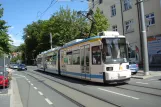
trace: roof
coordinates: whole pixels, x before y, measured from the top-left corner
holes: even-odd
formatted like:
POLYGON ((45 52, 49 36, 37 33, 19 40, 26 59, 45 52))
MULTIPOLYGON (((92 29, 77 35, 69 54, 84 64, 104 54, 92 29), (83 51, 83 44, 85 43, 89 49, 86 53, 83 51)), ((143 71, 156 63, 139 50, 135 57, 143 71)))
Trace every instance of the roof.
POLYGON ((117 38, 115 37, 124 38, 126 37, 122 35, 106 35, 104 36, 94 36, 89 38, 83 39, 80 41, 73 43, 64 45, 61 49, 65 48, 78 44, 89 41, 94 39, 103 38, 117 38))

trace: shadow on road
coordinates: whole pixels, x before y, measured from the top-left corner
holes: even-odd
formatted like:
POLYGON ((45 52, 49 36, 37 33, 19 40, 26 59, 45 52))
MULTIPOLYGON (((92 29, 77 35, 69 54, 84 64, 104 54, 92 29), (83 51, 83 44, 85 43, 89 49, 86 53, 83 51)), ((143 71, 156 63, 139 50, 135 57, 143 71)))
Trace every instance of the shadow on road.
MULTIPOLYGON (((111 87, 118 86, 127 84, 129 83, 117 83, 119 84, 115 83, 107 84, 102 83, 94 82, 83 80, 78 79, 76 78, 64 76, 62 76, 55 74, 47 72, 45 72, 38 70, 34 70, 34 71, 47 75, 58 79, 72 83, 74 83, 86 86, 86 85, 97 86, 104 86, 109 87, 113 86, 111 87)), ((41 74, 34 73, 34 74, 39 75, 41 74)))

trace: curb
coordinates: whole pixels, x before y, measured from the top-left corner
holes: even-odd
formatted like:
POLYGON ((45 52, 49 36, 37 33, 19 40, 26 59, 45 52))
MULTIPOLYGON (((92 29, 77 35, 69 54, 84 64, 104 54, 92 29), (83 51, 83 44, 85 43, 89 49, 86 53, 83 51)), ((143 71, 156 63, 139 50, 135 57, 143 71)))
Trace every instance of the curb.
POLYGON ((19 92, 19 91, 16 79, 13 77, 12 76, 13 79, 11 81, 11 92, 10 103, 10 107, 23 107, 23 106, 19 92))
POLYGON ((130 78, 141 79, 146 79, 143 77, 137 76, 133 76, 130 78))
POLYGON ((148 76, 131 76, 131 78, 140 79, 145 79, 157 76, 161 76, 161 75, 151 75, 151 74, 148 76))

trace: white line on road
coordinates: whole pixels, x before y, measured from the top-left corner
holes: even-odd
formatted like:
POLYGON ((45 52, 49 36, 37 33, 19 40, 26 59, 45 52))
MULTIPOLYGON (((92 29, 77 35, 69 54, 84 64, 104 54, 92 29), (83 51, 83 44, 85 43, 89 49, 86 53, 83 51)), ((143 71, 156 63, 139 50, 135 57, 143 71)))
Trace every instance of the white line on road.
POLYGON ((43 95, 43 93, 39 91, 37 92, 41 95, 43 95))
POLYGON ((147 84, 149 83, 137 82, 136 83, 143 84, 147 84))
POLYGON ((12 74, 15 75, 22 77, 26 77, 25 76, 17 74, 12 74))
POLYGON ((31 85, 33 86, 32 82, 31 85))
POLYGON ((47 98, 45 98, 45 99, 49 105, 54 104, 47 98))
POLYGON ((35 90, 37 90, 37 87, 34 87, 35 90))
POLYGON ((16 78, 24 78, 22 77, 13 77, 16 78))
POLYGON ((29 81, 28 81, 29 83, 31 82, 29 81))
POLYGON ((161 81, 154 81, 157 82, 161 82, 161 81))
POLYGON ((27 77, 26 80, 28 81, 27 77))
POLYGON ((156 79, 150 79, 149 81, 158 80, 156 79))
POLYGON ((139 99, 141 99, 136 97, 135 97, 123 94, 112 91, 100 88, 97 89, 104 91, 115 94, 119 95, 130 98, 138 100, 139 99))

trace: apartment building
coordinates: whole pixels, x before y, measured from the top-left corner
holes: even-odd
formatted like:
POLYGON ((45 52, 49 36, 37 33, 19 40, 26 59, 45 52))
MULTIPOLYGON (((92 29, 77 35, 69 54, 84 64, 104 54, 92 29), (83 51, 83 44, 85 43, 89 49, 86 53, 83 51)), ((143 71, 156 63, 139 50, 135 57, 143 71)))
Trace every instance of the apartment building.
MULTIPOLYGON (((141 27, 140 10, 140 6, 138 3, 139 0, 89 0, 89 7, 94 11, 98 8, 96 7, 100 8, 100 9, 104 15, 108 18, 110 24, 110 28, 108 30, 118 31, 121 34, 126 36, 127 40, 129 43, 132 50, 131 52, 136 54, 132 54, 130 55, 132 58, 135 57, 134 60, 137 62, 142 63, 142 44, 141 27)), ((144 4, 145 19, 146 21, 147 31, 148 47, 149 61, 150 65, 156 65, 161 64, 161 0, 143 0, 144 4)))

